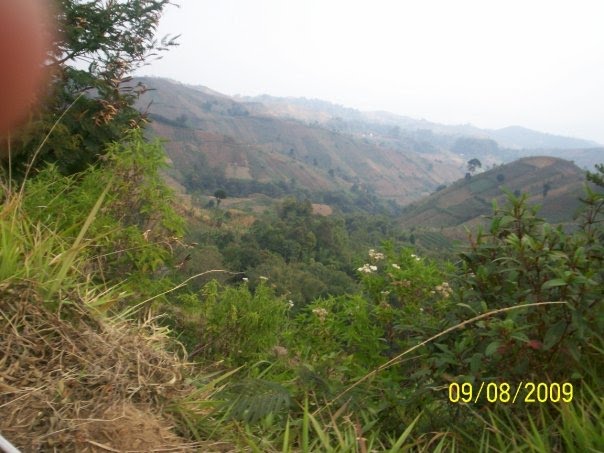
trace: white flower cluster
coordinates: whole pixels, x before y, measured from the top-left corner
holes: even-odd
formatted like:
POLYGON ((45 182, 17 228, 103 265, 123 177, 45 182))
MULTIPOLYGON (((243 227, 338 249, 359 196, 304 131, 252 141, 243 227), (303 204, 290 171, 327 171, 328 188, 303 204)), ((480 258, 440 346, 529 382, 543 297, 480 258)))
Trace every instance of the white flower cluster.
POLYGON ((294 307, 294 303, 293 300, 288 300, 288 303, 287 304, 289 309, 292 309, 294 307))
POLYGON ((411 254, 411 257, 415 259, 416 261, 420 261, 421 259, 421 258, 414 254, 411 254))
POLYGON ((312 310, 312 313, 316 315, 319 318, 320 322, 324 322, 328 314, 328 311, 325 309, 321 307, 320 308, 316 308, 312 310))
POLYGON ((383 253, 377 252, 373 249, 370 249, 368 254, 371 259, 376 261, 383 260, 385 257, 383 253))
POLYGON ((367 273, 371 273, 377 271, 377 266, 368 264, 364 264, 363 266, 357 269, 360 272, 367 273))
POLYGON ((453 291, 447 282, 443 282, 441 285, 437 285, 435 288, 435 292, 438 292, 442 297, 447 298, 453 293, 453 291))
POLYGON ((400 266, 398 264, 394 263, 393 262, 392 267, 398 270, 400 270, 400 266))

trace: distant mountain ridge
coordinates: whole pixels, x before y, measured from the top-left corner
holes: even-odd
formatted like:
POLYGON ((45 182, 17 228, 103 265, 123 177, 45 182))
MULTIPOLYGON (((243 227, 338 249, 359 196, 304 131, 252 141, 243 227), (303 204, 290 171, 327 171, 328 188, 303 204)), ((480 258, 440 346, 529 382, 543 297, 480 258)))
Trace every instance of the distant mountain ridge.
POLYGON ((486 130, 490 137, 495 140, 502 146, 517 149, 545 149, 549 148, 566 149, 591 148, 600 148, 603 146, 593 141, 539 132, 519 126, 511 126, 500 129, 492 130, 486 130))
POLYGON ((230 97, 217 94, 203 87, 192 87, 164 79, 140 78, 151 89, 138 103, 144 109, 150 102, 151 132, 167 139, 166 148, 173 165, 173 177, 181 183, 192 185, 192 171, 210 168, 214 173, 239 182, 239 186, 252 185, 265 193, 279 192, 271 186, 277 185, 285 191, 297 188, 311 192, 343 192, 382 197, 404 204, 428 194, 439 185, 459 178, 464 173, 464 160, 445 150, 434 149, 421 154, 403 146, 392 146, 387 142, 334 130, 319 124, 312 125, 300 120, 273 115, 265 105, 259 102, 240 102, 230 97))
POLYGON ((248 197, 256 193, 273 198, 291 194, 306 194, 313 202, 327 204, 351 197, 364 206, 379 198, 405 205, 418 200, 464 176, 468 159, 479 158, 485 170, 535 154, 562 157, 586 168, 604 160, 604 148, 526 149, 505 148, 492 137, 499 134, 499 140, 513 141, 517 135, 535 145, 593 145, 589 142, 544 134, 515 126, 495 131, 482 130, 470 125, 450 126, 404 117, 386 112, 362 112, 324 101, 264 96, 249 98, 227 96, 200 85, 192 86, 165 79, 139 78, 152 89, 138 102, 142 110, 150 104, 149 114, 153 120, 149 133, 167 138, 166 149, 173 165, 170 176, 189 191, 210 194, 218 188, 227 188, 230 196, 248 197))
POLYGON ((517 149, 545 149, 552 148, 567 149, 598 148, 603 146, 593 141, 535 131, 521 126, 510 126, 499 129, 481 129, 470 124, 456 125, 446 125, 383 111, 362 111, 346 107, 323 100, 291 97, 276 97, 267 95, 252 97, 239 96, 234 98, 246 102, 258 102, 271 107, 272 112, 282 116, 289 115, 293 118, 308 120, 312 118, 311 112, 318 115, 314 120, 334 118, 340 118, 347 121, 361 121, 398 126, 404 129, 426 129, 438 134, 451 135, 459 135, 493 139, 502 147, 517 149))

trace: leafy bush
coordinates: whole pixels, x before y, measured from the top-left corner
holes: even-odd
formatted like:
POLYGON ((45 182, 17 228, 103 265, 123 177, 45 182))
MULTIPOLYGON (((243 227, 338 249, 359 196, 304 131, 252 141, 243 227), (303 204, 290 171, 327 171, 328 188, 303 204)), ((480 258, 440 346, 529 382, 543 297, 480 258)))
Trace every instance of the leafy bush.
POLYGON ((144 142, 140 131, 133 131, 125 136, 121 142, 109 145, 105 165, 99 168, 91 167, 81 173, 64 177, 53 164, 48 166, 26 182, 24 208, 33 223, 41 222, 48 228, 60 231, 65 238, 75 238, 102 193, 109 187, 104 203, 95 215, 87 234, 87 238, 94 238, 94 248, 85 252, 89 260, 89 271, 96 279, 120 281, 129 276, 130 287, 140 293, 149 294, 154 271, 171 262, 171 247, 183 231, 183 220, 174 212, 171 202, 172 194, 161 178, 159 171, 164 165, 165 156, 159 142, 149 143, 144 142))
POLYGON ((592 192, 587 198, 588 208, 574 234, 565 233, 561 227, 553 227, 536 217, 536 209, 526 206, 526 197, 509 196, 509 205, 501 209, 495 207, 488 233, 480 232, 471 241, 470 249, 463 253, 457 298, 462 305, 456 314, 458 321, 492 310, 534 303, 560 302, 509 311, 500 316, 487 318, 465 329, 455 340, 456 345, 464 343, 466 353, 464 357, 451 357, 456 366, 440 367, 472 379, 480 379, 487 376, 516 380, 533 378, 568 379, 568 369, 578 370, 582 362, 589 359, 589 345, 604 327, 602 304, 604 296, 602 261, 602 231, 594 230, 601 215, 602 196, 592 192))
POLYGON ((352 378, 361 376, 370 369, 380 363, 385 345, 382 340, 384 333, 373 317, 374 313, 369 302, 360 295, 343 296, 317 300, 303 309, 296 318, 287 336, 286 344, 303 362, 311 367, 323 380, 337 382, 347 382, 352 378))
MULTIPOLYGON (((478 451, 488 450, 488 444, 505 446, 507 436, 519 435, 537 451, 539 445, 569 448, 575 445, 598 446, 594 426, 600 408, 586 393, 567 411, 547 406, 540 415, 534 408, 485 408, 491 421, 486 424, 470 407, 447 404, 446 391, 449 382, 508 382, 515 385, 521 381, 548 382, 576 380, 576 384, 595 387, 602 370, 585 365, 601 361, 602 301, 602 231, 599 225, 602 196, 589 191, 585 199, 587 209, 574 232, 546 225, 526 203, 526 197, 509 196, 509 205, 500 210, 496 205, 488 232, 479 231, 455 268, 414 254, 409 248, 396 253, 388 243, 382 252, 373 249, 357 269, 364 290, 363 294, 317 299, 306 307, 293 319, 284 339, 289 357, 264 377, 291 380, 292 374, 283 374, 282 367, 293 366, 298 370, 291 393, 301 406, 307 394, 331 411, 370 413, 375 417, 374 432, 396 434, 421 411, 425 414, 417 420, 415 428, 419 433, 440 432, 441 446, 470 446, 478 451), (566 439, 583 419, 582 434, 566 439)), ((303 417, 302 412, 289 410, 292 417, 303 417)))
POLYGON ((221 287, 215 280, 205 286, 200 297, 194 293, 180 296, 180 303, 184 307, 181 312, 180 328, 186 328, 189 340, 196 339, 197 344, 193 353, 211 361, 224 360, 233 365, 239 365, 251 360, 267 356, 278 343, 282 333, 286 328, 288 320, 287 313, 289 306, 284 299, 275 297, 271 288, 263 282, 252 293, 245 283, 237 287, 221 287), (197 322, 189 323, 187 319, 192 319, 197 322))

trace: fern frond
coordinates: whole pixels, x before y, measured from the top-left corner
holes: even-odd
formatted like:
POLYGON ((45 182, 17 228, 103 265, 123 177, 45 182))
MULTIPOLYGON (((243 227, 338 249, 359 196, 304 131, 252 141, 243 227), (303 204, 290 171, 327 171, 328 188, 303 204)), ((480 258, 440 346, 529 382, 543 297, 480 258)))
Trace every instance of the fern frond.
POLYGON ((288 389, 277 383, 259 379, 248 379, 236 383, 228 387, 225 391, 224 398, 227 402, 227 413, 233 418, 250 423, 255 423, 270 414, 274 414, 286 411, 292 405, 290 393, 288 389))

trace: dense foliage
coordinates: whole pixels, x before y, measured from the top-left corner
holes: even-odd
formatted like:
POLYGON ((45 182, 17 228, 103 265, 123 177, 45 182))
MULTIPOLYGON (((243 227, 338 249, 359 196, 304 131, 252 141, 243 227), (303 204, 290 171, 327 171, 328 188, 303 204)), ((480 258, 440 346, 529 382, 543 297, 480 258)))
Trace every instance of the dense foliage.
MULTIPOLYGON (((602 442, 597 421, 602 409, 594 395, 600 394, 603 314, 602 218, 603 194, 588 187, 584 200, 585 209, 572 230, 543 223, 523 197, 510 196, 506 207, 495 206, 489 226, 473 235, 456 260, 447 262, 391 241, 370 248, 366 245, 397 234, 387 223, 369 233, 381 220, 363 222, 315 215, 308 202, 287 198, 253 224, 233 227, 227 211, 215 208, 208 210, 209 229, 198 218, 189 224, 191 240, 197 234, 203 242, 186 244, 174 237, 182 233, 182 221, 169 205, 169 194, 158 172, 164 162, 160 145, 144 142, 140 133, 131 133, 110 146, 105 165, 71 176, 62 176, 52 164, 25 183, 23 207, 30 224, 60 232, 51 255, 60 267, 43 271, 50 282, 48 295, 74 284, 76 293, 90 295, 89 305, 108 314, 131 316, 140 307, 164 314, 163 321, 184 344, 191 359, 224 372, 240 365, 212 403, 195 400, 202 407, 212 406, 211 416, 189 412, 192 403, 174 410, 185 420, 181 431, 194 438, 225 434, 236 425, 244 434, 230 438, 272 451, 279 445, 310 450, 336 448, 363 451, 363 442, 380 450, 402 445, 426 450, 435 445, 483 450, 486 442, 504 450, 509 437, 558 450, 577 445, 598 450, 602 442), (575 389, 573 405, 492 405, 483 400, 472 405, 452 404, 447 399, 451 383, 488 383, 516 385, 525 382, 572 383, 575 389), (193 285, 198 277, 231 275, 220 282, 193 285), (207 256, 213 256, 212 272, 199 268, 207 256), (72 261, 66 252, 71 242, 81 258, 72 261), (581 439, 570 435, 580 421, 581 439), (534 426, 527 434, 522 426, 534 426), (76 284, 82 274, 86 283, 76 284)), ((2 258, 8 276, 19 251, 4 247, 2 258)), ((47 251, 28 259, 27 269, 42 264, 47 251)), ((37 275, 28 269, 27 279, 37 275)))
MULTIPOLYGON (((536 216, 536 209, 527 205, 525 197, 510 195, 507 207, 495 207, 487 232, 479 230, 453 265, 417 255, 412 249, 396 249, 387 242, 382 250, 371 249, 355 271, 363 291, 354 294, 317 298, 301 309, 292 310, 284 299, 276 299, 274 311, 265 311, 266 303, 251 304, 246 282, 238 292, 213 288, 209 306, 215 306, 217 296, 224 306, 221 318, 200 315, 197 325, 203 333, 204 321, 222 324, 221 342, 232 333, 235 350, 219 357, 240 363, 240 353, 246 349, 237 333, 248 327, 249 313, 235 320, 234 313, 258 305, 257 317, 273 323, 272 341, 261 348, 256 335, 248 335, 247 346, 257 352, 248 358, 250 378, 227 394, 237 409, 225 409, 233 417, 256 424, 270 416, 275 427, 289 418, 302 417, 308 394, 316 404, 332 412, 371 415, 371 426, 386 436, 396 436, 411 423, 421 432, 459 434, 448 439, 451 444, 473 445, 485 426, 469 406, 449 404, 446 391, 451 383, 490 383, 517 385, 522 382, 572 383, 593 432, 583 445, 600 445, 594 424, 599 410, 589 397, 591 391, 600 391, 603 312, 602 229, 601 224, 604 196, 587 188, 585 209, 572 232, 547 224, 536 216), (261 401, 248 392, 257 385, 264 386, 261 401), (276 317, 278 313, 289 313, 289 320, 276 317), (254 418, 247 417, 253 407, 254 418)), ((572 423, 553 405, 540 409, 493 407, 481 400, 476 409, 492 411, 491 419, 515 431, 525 423, 535 423, 533 435, 543 436, 540 440, 555 450, 571 444, 560 431, 552 430, 552 423, 572 423)), ((196 351, 204 351, 214 340, 197 335, 196 351)), ((216 355, 202 352, 202 357, 216 361, 216 355)), ((258 288, 266 298, 266 282, 258 288)), ((203 306, 203 299, 192 306, 203 306)))
MULTIPOLYGON (((21 302, 39 304, 63 322, 72 322, 62 307, 78 305, 89 319, 143 320, 148 329, 154 316, 179 340, 196 369, 187 382, 189 393, 153 395, 179 424, 180 434, 194 440, 215 439, 258 451, 429 451, 433 450, 494 451, 523 448, 528 451, 600 451, 604 450, 602 388, 604 309, 603 223, 604 195, 594 186, 603 186, 604 166, 588 176, 583 211, 574 226, 565 228, 544 222, 523 195, 509 195, 506 206, 494 206, 489 225, 470 235, 468 243, 451 259, 426 254, 414 245, 415 234, 401 231, 388 217, 358 212, 319 217, 303 195, 281 199, 274 207, 242 224, 223 204, 204 211, 193 206, 187 218, 180 215, 160 172, 166 160, 160 143, 146 141, 132 106, 136 94, 120 90, 126 74, 158 47, 152 36, 166 1, 64 1, 59 19, 65 33, 56 46, 57 79, 47 113, 21 137, 24 158, 40 151, 47 162, 23 182, 22 191, 7 180, 0 218, 0 290, 23 288, 21 302), (494 384, 498 390, 528 382, 573 385, 572 401, 531 404, 491 404, 485 398, 451 403, 450 386, 494 384), (71 60, 91 58, 88 71, 67 65, 71 60)), ((202 173, 188 175, 190 188, 208 190, 219 200, 228 200, 228 190, 203 181, 202 173)), ((69 390, 57 384, 59 400, 69 401, 69 390)), ((83 379, 78 384, 98 391, 83 379)), ((112 392, 110 382, 101 389, 112 392)))
POLYGON ((17 155, 17 171, 35 155, 38 161, 54 162, 62 173, 71 173, 84 170, 87 165, 97 162, 99 156, 105 154, 107 145, 120 139, 125 132, 136 128, 145 123, 145 115, 134 108, 135 101, 145 90, 145 86, 131 84, 131 72, 176 43, 168 37, 159 42, 155 36, 160 17, 170 0, 85 1, 81 0, 60 0, 56 11, 55 18, 59 31, 56 35, 46 68, 51 76, 50 95, 42 110, 16 138, 12 148, 17 155), (62 120, 55 124, 59 116, 62 120))
POLYGON ((88 271, 92 272, 97 282, 106 284, 124 279, 124 287, 136 291, 139 295, 150 295, 157 287, 155 282, 158 271, 163 267, 172 266, 174 261, 171 250, 180 243, 177 237, 183 234, 184 223, 174 210, 170 202, 172 195, 161 179, 158 170, 165 165, 163 151, 158 142, 144 143, 140 131, 131 131, 120 141, 108 146, 105 164, 99 170, 92 167, 76 175, 68 176, 61 175, 56 165, 50 165, 27 181, 25 189, 28 194, 23 204, 32 222, 41 222, 49 228, 61 230, 65 236, 75 238, 85 222, 87 213, 91 212, 100 197, 104 196, 104 204, 98 211, 87 233, 89 238, 94 238, 94 247, 84 252, 89 258, 88 271))

